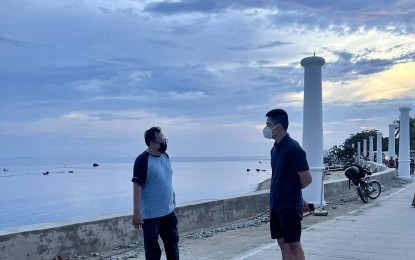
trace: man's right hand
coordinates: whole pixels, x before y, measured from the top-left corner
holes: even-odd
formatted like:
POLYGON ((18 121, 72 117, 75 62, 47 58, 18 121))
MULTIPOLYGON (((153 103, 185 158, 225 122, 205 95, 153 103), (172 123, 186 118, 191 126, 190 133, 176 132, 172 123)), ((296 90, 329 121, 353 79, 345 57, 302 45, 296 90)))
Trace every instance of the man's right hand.
POLYGON ((138 229, 142 228, 142 225, 144 222, 140 211, 134 211, 133 216, 133 221, 132 223, 135 228, 138 229))

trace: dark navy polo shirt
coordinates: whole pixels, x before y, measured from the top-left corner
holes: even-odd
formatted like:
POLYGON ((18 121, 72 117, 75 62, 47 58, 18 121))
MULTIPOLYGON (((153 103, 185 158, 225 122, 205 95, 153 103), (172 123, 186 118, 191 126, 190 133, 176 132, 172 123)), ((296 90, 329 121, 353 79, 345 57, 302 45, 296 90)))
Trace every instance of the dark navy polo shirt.
POLYGON ((298 172, 309 170, 305 152, 301 147, 296 140, 292 139, 288 133, 278 144, 274 142, 274 146, 271 150, 271 158, 272 174, 270 194, 270 209, 296 208, 303 208, 303 202, 300 179, 298 175, 298 172))

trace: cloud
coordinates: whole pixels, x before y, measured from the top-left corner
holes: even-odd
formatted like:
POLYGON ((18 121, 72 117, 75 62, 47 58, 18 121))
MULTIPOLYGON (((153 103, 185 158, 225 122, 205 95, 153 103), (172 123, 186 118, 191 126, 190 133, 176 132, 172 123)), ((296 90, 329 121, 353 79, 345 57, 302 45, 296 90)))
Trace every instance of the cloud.
POLYGON ((93 136, 101 138, 107 138, 116 135, 136 136, 138 130, 144 133, 144 126, 151 125, 159 125, 162 121, 164 125, 187 124, 189 120, 184 117, 171 117, 149 112, 142 110, 135 111, 131 110, 118 111, 104 110, 100 111, 72 111, 66 114, 56 117, 45 117, 30 121, 2 121, 0 124, 3 130, 2 135, 19 136, 30 136, 42 134, 51 134, 54 136, 70 136, 72 137, 93 136))
POLYGON ((414 24, 407 21, 414 21, 414 16, 415 8, 410 1, 397 1, 383 0, 374 2, 357 0, 349 1, 335 1, 329 2, 322 0, 311 1, 301 0, 295 1, 281 1, 277 4, 279 12, 275 15, 275 20, 277 24, 288 23, 301 25, 308 28, 316 27, 322 30, 333 29, 345 34, 358 31, 362 28, 369 29, 373 28, 390 30, 400 34, 414 33, 414 24))
POLYGON ((362 26, 366 28, 379 28, 391 30, 400 33, 410 33, 414 31, 414 18, 415 7, 408 1, 396 1, 384 0, 372 2, 359 0, 347 1, 335 1, 329 2, 320 0, 312 1, 301 0, 293 1, 262 1, 246 0, 242 1, 220 0, 183 0, 181 1, 166 1, 148 4, 144 7, 144 11, 152 13, 169 15, 188 14, 194 13, 209 14, 234 10, 235 11, 243 11, 261 9, 274 10, 273 14, 271 19, 278 25, 284 24, 299 25, 309 28, 313 28, 317 27, 323 30, 335 28, 342 33, 348 33, 359 30, 362 26))
POLYGON ((414 97, 413 90, 411 86, 415 86, 415 79, 413 76, 413 71, 415 68, 415 62, 410 63, 394 65, 391 69, 373 74, 366 75, 363 73, 358 78, 348 81, 347 84, 348 85, 328 82, 324 82, 323 97, 324 102, 335 103, 339 104, 346 103, 350 105, 355 103, 368 102, 376 100, 388 103, 387 100, 398 99, 401 97, 414 97))
POLYGON ((380 118, 378 117, 373 117, 369 118, 351 118, 346 120, 346 123, 358 123, 364 121, 372 121, 377 120, 380 118))
MULTIPOLYGON (((397 62, 396 59, 382 59, 358 58, 358 56, 346 51, 341 51, 337 52, 333 52, 340 58, 333 62, 329 62, 325 65, 327 69, 325 67, 325 75, 327 79, 332 80, 339 80, 354 79, 363 75, 368 75, 373 74, 387 70, 393 66, 397 62)), ((369 53, 364 57, 368 57, 369 53)))
POLYGON ((267 7, 272 6, 273 1, 244 0, 239 1, 227 0, 181 0, 183 1, 150 3, 144 9, 144 11, 165 14, 170 14, 191 13, 195 12, 206 13, 212 13, 224 11, 229 9, 240 10, 255 8, 263 8, 267 7))
POLYGON ((384 71, 390 68, 394 63, 394 61, 383 59, 370 59, 366 60, 364 59, 356 62, 356 67, 360 70, 356 73, 363 75, 368 75, 384 71))
POLYGON ((96 120, 100 118, 96 116, 91 116, 84 113, 75 112, 71 112, 71 113, 64 115, 63 117, 68 119, 81 120, 96 120))
POLYGON ((248 50, 252 50, 265 49, 270 48, 277 47, 289 44, 292 44, 289 42, 276 41, 272 42, 264 44, 248 44, 244 46, 240 46, 232 47, 228 48, 231 50, 243 51, 248 50))
POLYGON ((28 44, 27 42, 14 39, 13 39, 3 36, 0 35, 0 43, 8 44, 12 46, 18 46, 16 47, 22 46, 28 44))
MULTIPOLYGON (((232 0, 132 1, 73 1, 67 4, 56 1, 28 1, 18 2, 7 0, 0 7, 0 15, 9 25, 2 27, 0 38, 0 86, 0 110, 0 126, 9 134, 23 134, 64 136, 91 136, 113 140, 111 136, 133 138, 135 132, 142 133, 144 126, 163 123, 172 135, 187 142, 184 135, 192 135, 190 141, 195 142, 209 136, 205 152, 214 151, 220 153, 232 152, 209 147, 209 143, 232 140, 241 146, 247 143, 256 149, 265 143, 255 126, 263 123, 265 111, 278 107, 286 109, 290 116, 290 132, 302 138, 303 69, 299 63, 302 58, 315 54, 325 58, 326 64, 322 67, 325 132, 330 134, 324 145, 336 142, 362 126, 382 127, 397 118, 399 106, 414 104, 413 75, 415 61, 413 33, 415 5, 410 1, 310 1, 232 0), (361 117, 359 122, 347 121, 361 117)), ((182 153, 194 154, 190 143, 182 153)))
POLYGON ((10 46, 15 47, 37 47, 56 48, 57 46, 58 45, 48 43, 32 41, 28 41, 19 39, 16 39, 0 35, 0 44, 3 43, 10 46))

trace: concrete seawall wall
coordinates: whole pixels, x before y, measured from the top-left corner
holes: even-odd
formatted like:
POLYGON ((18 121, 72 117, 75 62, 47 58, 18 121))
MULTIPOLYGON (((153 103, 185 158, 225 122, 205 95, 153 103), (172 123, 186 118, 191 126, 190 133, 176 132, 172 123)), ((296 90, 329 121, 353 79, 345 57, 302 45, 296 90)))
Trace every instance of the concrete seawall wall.
MULTIPOLYGON (((107 250, 115 246, 135 242, 142 243, 142 233, 132 228, 132 219, 131 215, 115 217, 65 225, 34 226, 22 230, 4 231, 0 232, 0 260, 45 259, 53 259, 58 255, 67 256, 73 253, 80 255, 107 250)), ((179 206, 175 211, 179 221, 178 229, 182 234, 216 226, 225 223, 251 218, 269 209, 269 189, 240 196, 183 205, 179 206)), ((325 199, 332 198, 339 194, 355 192, 355 190, 349 188, 348 179, 324 183, 325 199)), ((373 178, 378 180, 382 183, 386 183, 392 180, 396 175, 395 170, 386 168, 381 172, 373 174, 373 178)))
MULTIPOLYGON (((132 216, 130 215, 116 217, 60 226, 56 225, 43 226, 38 230, 39 226, 27 227, 26 230, 18 230, 0 233, 0 260, 45 259, 53 259, 58 255, 66 257, 73 253, 79 255, 106 250, 119 245, 128 244, 134 242, 142 243, 142 236, 141 231, 135 230, 132 225, 132 216)), ((232 222, 237 220, 248 219, 268 209, 269 191, 261 191, 236 197, 232 197, 198 203, 187 204, 179 207, 175 211, 179 221, 178 228, 181 233, 217 226, 223 223, 232 222)))

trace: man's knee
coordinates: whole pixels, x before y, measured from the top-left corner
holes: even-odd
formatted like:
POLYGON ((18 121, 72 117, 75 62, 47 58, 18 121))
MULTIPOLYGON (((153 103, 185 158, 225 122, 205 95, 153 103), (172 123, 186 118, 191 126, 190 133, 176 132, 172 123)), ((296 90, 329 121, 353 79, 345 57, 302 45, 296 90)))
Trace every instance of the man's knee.
POLYGON ((285 246, 289 248, 289 250, 293 252, 300 251, 302 250, 301 242, 294 242, 292 243, 288 243, 284 244, 287 245, 285 246))
POLYGON ((285 245, 286 245, 284 241, 284 238, 279 238, 281 239, 276 239, 277 243, 282 251, 283 250, 285 249, 285 245))

